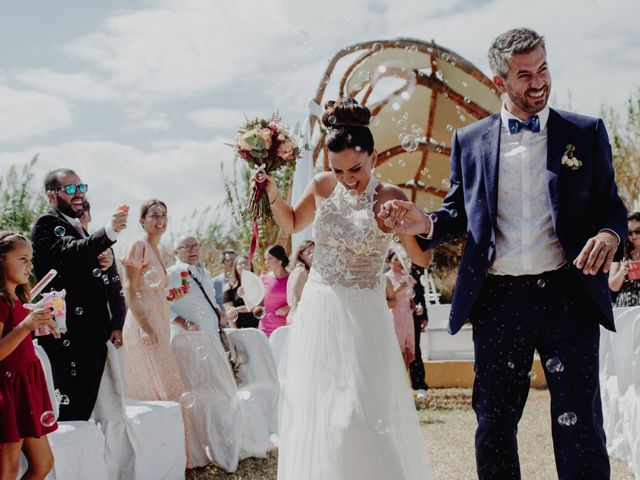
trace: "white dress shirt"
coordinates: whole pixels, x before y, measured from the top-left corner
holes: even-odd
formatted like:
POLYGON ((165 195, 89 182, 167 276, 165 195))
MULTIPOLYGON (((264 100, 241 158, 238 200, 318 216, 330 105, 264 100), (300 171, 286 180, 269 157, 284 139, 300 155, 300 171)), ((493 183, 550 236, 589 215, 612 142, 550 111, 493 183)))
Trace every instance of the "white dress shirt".
MULTIPOLYGON (((173 321, 179 316, 192 323, 197 325, 200 330, 209 334, 215 341, 220 342, 218 331, 218 319, 197 283, 190 276, 187 277, 189 284, 189 292, 181 298, 170 302, 170 312, 172 336, 182 330, 173 321)), ((181 285, 180 271, 189 271, 200 281, 208 297, 217 308, 212 276, 202 263, 194 266, 176 259, 176 263, 166 270, 169 277, 169 288, 175 288, 181 285)))
POLYGON ((538 113, 540 124, 540 132, 535 133, 524 128, 518 134, 511 134, 508 127, 508 119, 513 118, 519 120, 508 112, 503 104, 501 112, 501 124, 499 157, 496 244, 495 256, 488 273, 499 275, 519 275, 538 274, 546 271, 555 270, 567 262, 562 248, 555 232, 547 183, 547 122, 549 114, 548 106, 538 113))

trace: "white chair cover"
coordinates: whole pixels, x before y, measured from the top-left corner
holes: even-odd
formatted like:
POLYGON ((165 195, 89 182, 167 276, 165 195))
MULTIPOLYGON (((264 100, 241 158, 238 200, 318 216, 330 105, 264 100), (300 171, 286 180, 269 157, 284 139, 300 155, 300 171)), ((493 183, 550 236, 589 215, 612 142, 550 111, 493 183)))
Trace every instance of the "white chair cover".
POLYGON ((230 473, 236 470, 242 447, 243 433, 243 410, 240 405, 233 376, 224 350, 218 348, 205 332, 189 332, 183 331, 172 338, 172 348, 186 389, 193 397, 193 405, 190 409, 191 454, 193 466, 206 465, 213 462, 230 473))
POLYGON ((239 356, 242 361, 239 371, 240 382, 238 388, 242 392, 250 393, 249 401, 257 405, 262 411, 262 416, 266 421, 269 434, 276 434, 278 430, 278 406, 280 391, 280 383, 273 353, 266 336, 262 331, 252 328, 230 330, 229 337, 236 347, 239 356))
POLYGON ((287 341, 290 327, 287 324, 274 330, 269 338, 269 343, 271 347, 280 381, 284 381, 286 378, 286 355, 287 341))
POLYGON ((269 430, 261 395, 246 389, 238 391, 226 354, 205 332, 183 332, 173 338, 172 343, 175 357, 186 388, 192 395, 193 405, 190 409, 192 440, 191 447, 192 461, 194 465, 204 465, 213 462, 229 472, 236 471, 239 458, 250 457, 265 457, 269 445, 269 430))
POLYGON ((186 466, 183 419, 179 404, 171 401, 155 401, 125 400, 119 354, 111 342, 107 342, 108 353, 105 368, 93 414, 95 420, 99 423, 106 438, 106 450, 105 455, 110 480, 123 479, 161 479, 172 480, 183 479, 186 466))
POLYGON ((614 313, 617 332, 614 333, 601 329, 600 356, 600 376, 605 430, 608 450, 611 455, 627 461, 636 479, 640 480, 640 307, 614 309, 614 313))
MULTIPOLYGON (((55 462, 53 470, 46 478, 50 480, 108 480, 107 471, 104 458, 105 448, 105 439, 101 431, 92 421, 67 421, 58 423, 58 429, 47 436, 52 450, 55 462)), ((54 413, 58 418, 59 408, 54 386, 51 365, 44 349, 34 341, 34 349, 43 369, 54 413)), ((21 458, 21 476, 26 468, 26 462, 21 458)))

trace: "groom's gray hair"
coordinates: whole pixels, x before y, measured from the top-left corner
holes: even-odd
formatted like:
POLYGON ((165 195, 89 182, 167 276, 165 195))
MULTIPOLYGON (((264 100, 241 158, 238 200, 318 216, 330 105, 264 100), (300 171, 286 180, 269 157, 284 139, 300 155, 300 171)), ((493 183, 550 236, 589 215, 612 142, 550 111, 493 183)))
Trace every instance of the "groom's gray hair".
POLYGON ((516 28, 503 33, 495 39, 489 49, 488 54, 489 64, 493 73, 506 77, 509 67, 507 62, 513 55, 530 52, 541 45, 546 54, 545 38, 529 28, 516 28))

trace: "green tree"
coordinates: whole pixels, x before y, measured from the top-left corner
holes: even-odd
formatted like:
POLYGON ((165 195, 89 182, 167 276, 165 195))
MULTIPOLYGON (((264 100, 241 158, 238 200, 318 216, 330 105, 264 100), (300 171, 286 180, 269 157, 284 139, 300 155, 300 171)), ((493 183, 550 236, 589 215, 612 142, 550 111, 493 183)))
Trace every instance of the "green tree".
POLYGON ((606 122, 609 131, 613 154, 613 164, 616 174, 616 180, 620 195, 629 210, 640 210, 640 88, 628 100, 625 121, 621 121, 619 115, 611 108, 604 108, 602 115, 606 122))
POLYGON ((37 217, 48 208, 48 203, 43 193, 33 185, 33 169, 38 160, 38 155, 35 155, 30 162, 20 169, 13 164, 0 179, 0 225, 4 228, 29 236, 31 228, 37 217))

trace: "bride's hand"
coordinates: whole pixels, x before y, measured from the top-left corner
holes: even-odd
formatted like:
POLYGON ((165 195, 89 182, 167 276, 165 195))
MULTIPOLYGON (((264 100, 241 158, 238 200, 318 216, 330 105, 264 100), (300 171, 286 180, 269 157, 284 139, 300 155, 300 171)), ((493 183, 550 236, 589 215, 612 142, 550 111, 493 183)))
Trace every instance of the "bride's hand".
POLYGON ((266 191, 270 201, 278 195, 278 191, 276 183, 272 176, 268 174, 263 170, 259 170, 252 176, 252 182, 254 185, 261 184, 266 182, 266 191))
POLYGON ((396 233, 409 235, 428 234, 430 227, 430 223, 425 214, 412 202, 399 200, 389 200, 382 205, 379 212, 378 217, 382 219, 387 227, 393 228, 396 233))

